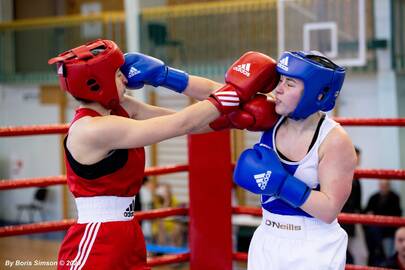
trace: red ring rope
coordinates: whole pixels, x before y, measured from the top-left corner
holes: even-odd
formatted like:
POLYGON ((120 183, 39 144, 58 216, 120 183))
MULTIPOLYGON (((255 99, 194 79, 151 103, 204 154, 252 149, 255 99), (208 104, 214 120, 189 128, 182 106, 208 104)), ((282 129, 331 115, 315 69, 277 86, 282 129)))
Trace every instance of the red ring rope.
POLYGON ((391 269, 379 267, 360 266, 358 265, 347 264, 345 268, 345 270, 393 270, 391 269))
POLYGON ((22 235, 34 233, 52 232, 66 230, 75 223, 76 223, 76 219, 65 219, 67 220, 55 221, 50 221, 31 224, 19 225, 13 225, 0 227, 0 237, 14 236, 18 235, 22 235))
POLYGON ((395 169, 397 170, 389 169, 356 169, 355 172, 354 177, 359 178, 368 178, 387 179, 405 179, 405 170, 395 169))
POLYGON ((184 254, 165 255, 148 258, 147 262, 148 266, 152 267, 161 265, 165 265, 175 263, 184 262, 188 262, 190 259, 190 253, 182 253, 184 254))
POLYGON ((405 126, 405 118, 353 118, 335 117, 334 120, 345 126, 405 126))
MULTIPOLYGON (((76 223, 76 219, 66 219, 68 220, 56 221, 44 222, 31 224, 6 226, 0 227, 0 237, 20 235, 35 233, 52 232, 57 231, 66 230, 72 225, 76 223)), ((158 209, 138 212, 134 214, 138 220, 151 219, 162 218, 176 215, 187 216, 189 209, 187 208, 161 208, 163 209, 158 209)))
MULTIPOLYGON (((8 126, 0 128, 0 137, 11 136, 39 135, 52 134, 57 134, 66 133, 68 129, 69 125, 67 124, 55 124, 51 125, 43 125, 21 126, 8 126)), ((333 119, 341 124, 347 126, 405 126, 405 118, 352 118, 336 117, 333 119)))
POLYGON ((62 175, 60 176, 43 177, 37 178, 32 178, 10 179, 4 179, 0 180, 0 190, 4 190, 21 188, 36 187, 43 187, 53 185, 66 184, 66 176, 62 175))
POLYGON ((398 227, 405 226, 405 217, 389 216, 376 215, 366 214, 368 215, 360 214, 342 213, 338 215, 338 220, 340 223, 347 224, 353 224, 358 223, 368 225, 385 226, 394 227, 398 227))
POLYGON ((55 125, 43 125, 21 126, 15 126, 1 127, 0 130, 0 137, 13 136, 37 135, 56 134, 62 134, 67 133, 69 126, 70 125, 53 124, 55 125))
MULTIPOLYGON (((66 176, 62 175, 60 176, 45 177, 35 178, 9 179, 0 179, 0 190, 15 189, 19 188, 36 187, 40 187, 53 185, 66 184, 66 176)), ((180 164, 182 165, 175 165, 159 167, 154 167, 146 168, 145 173, 146 176, 165 174, 181 172, 188 172, 188 165, 180 164)))

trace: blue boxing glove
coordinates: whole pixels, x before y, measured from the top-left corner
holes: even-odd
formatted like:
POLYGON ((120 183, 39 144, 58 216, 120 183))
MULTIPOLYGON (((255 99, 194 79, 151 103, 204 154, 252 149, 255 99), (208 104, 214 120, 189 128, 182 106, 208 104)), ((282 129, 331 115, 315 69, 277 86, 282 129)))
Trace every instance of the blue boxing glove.
POLYGON ((128 81, 127 86, 130 89, 135 89, 142 88, 146 83, 155 87, 162 86, 168 88, 181 94, 187 87, 189 77, 187 73, 183 71, 166 66, 163 61, 140 53, 125 53, 125 62, 120 68, 122 73, 124 74, 128 81))
POLYGON ((288 173, 284 168, 274 150, 268 146, 263 144, 255 144, 253 148, 245 150, 240 156, 237 162, 234 173, 234 181, 240 186, 256 194, 263 194, 280 198, 294 207, 300 207, 308 199, 311 190, 305 183, 288 173))

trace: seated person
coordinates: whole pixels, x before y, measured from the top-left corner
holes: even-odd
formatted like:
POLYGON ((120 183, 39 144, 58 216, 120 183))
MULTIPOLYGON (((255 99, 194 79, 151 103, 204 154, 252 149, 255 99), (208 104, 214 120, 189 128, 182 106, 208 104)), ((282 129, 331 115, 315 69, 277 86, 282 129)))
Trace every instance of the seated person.
POLYGON ((405 227, 401 227, 396 230, 395 237, 395 249, 396 253, 391 257, 386 260, 381 266, 384 267, 403 270, 405 269, 405 227))

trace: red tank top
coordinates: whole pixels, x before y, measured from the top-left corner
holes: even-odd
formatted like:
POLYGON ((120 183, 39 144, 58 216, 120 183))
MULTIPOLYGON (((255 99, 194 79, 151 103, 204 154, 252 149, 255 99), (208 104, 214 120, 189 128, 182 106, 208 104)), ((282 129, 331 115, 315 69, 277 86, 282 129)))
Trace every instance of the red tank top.
MULTIPOLYGON (((92 165, 83 165, 74 160, 65 145, 65 162, 67 170, 67 180, 68 186, 74 197, 110 196, 117 196, 128 197, 136 195, 141 187, 144 175, 145 165, 145 153, 144 148, 126 149, 122 149, 116 150, 106 158, 92 165), (85 176, 87 171, 94 171, 97 172, 90 177, 85 176), (111 169, 104 170, 105 167, 111 167, 111 169), (99 170, 93 170, 98 167, 99 170), (80 176, 77 174, 80 170, 80 176), (112 156, 120 156, 117 158, 112 156)), ((76 109, 76 114, 71 123, 85 116, 92 116, 90 117, 100 116, 100 114, 93 110, 85 108, 76 109)), ((115 111, 111 114, 129 118, 128 114, 122 107, 115 111)))

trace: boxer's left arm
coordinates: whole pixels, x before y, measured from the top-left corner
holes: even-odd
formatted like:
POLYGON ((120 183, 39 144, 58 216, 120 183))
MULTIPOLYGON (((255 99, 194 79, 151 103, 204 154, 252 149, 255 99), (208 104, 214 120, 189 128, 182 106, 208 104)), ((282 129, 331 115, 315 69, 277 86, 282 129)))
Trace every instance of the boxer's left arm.
POLYGON ((349 137, 342 127, 338 126, 330 132, 320 147, 319 152, 319 156, 320 160, 318 170, 318 175, 320 183, 320 191, 312 191, 305 203, 301 207, 304 211, 317 218, 329 223, 336 219, 346 201, 350 194, 353 176, 356 164, 356 157, 353 145, 349 137))
POLYGON ((188 96, 196 99, 200 101, 205 99, 209 97, 212 93, 219 89, 224 85, 222 84, 209 79, 197 76, 191 75, 189 75, 189 81, 187 86, 183 93, 184 94, 188 96))
MULTIPOLYGON (((120 103, 126 110, 133 119, 140 120, 150 119, 151 118, 171 114, 176 112, 176 111, 166 108, 151 105, 140 101, 128 95, 125 95, 124 101, 120 103)), ((207 98, 213 92, 224 85, 220 84, 211 80, 196 76, 190 75, 188 84, 183 94, 187 95, 198 100, 203 100, 207 98)), ((198 133, 202 133, 212 131, 208 126, 198 133)))

